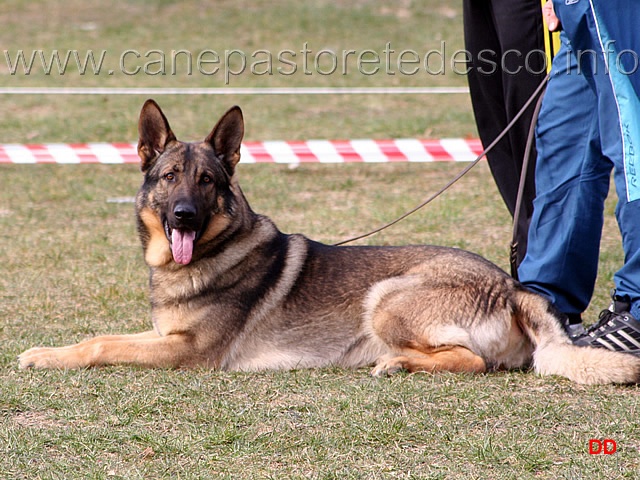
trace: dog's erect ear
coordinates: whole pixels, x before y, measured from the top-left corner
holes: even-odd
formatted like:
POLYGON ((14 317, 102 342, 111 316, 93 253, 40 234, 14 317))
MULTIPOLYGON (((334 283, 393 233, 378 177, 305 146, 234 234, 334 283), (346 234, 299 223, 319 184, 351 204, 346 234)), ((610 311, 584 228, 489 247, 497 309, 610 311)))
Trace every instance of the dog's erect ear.
POLYGON ((144 104, 141 111, 138 126, 139 135, 138 150, 138 154, 141 159, 141 169, 144 173, 150 168, 156 158, 164 151, 167 144, 176 139, 163 112, 154 100, 149 99, 144 104))
POLYGON ((240 159, 240 148, 244 133, 244 125, 242 112, 239 106, 234 106, 227 111, 221 118, 205 140, 213 146, 216 155, 224 161, 228 171, 232 175, 236 166, 240 159))

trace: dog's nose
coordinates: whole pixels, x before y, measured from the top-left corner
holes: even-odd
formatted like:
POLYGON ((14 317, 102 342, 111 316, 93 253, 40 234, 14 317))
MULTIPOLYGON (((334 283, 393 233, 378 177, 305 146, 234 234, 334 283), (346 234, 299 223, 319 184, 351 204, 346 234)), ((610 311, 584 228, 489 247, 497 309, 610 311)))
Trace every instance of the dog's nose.
POLYGON ((197 212, 193 205, 185 203, 180 203, 175 206, 174 211, 174 216, 179 220, 186 221, 191 220, 195 218, 197 212))

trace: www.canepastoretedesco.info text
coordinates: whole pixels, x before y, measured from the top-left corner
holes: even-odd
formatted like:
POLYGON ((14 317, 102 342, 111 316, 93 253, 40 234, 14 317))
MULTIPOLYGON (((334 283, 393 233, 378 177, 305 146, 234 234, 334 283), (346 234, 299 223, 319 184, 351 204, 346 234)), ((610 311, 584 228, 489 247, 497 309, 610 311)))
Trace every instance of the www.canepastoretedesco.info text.
MULTIPOLYGON (((541 74, 547 70, 547 55, 542 49, 523 52, 513 49, 498 53, 489 49, 479 51, 475 59, 468 50, 448 48, 445 41, 441 41, 438 47, 429 49, 393 48, 389 41, 380 49, 314 49, 306 42, 298 49, 282 49, 276 52, 266 49, 257 49, 247 53, 243 49, 203 50, 174 49, 167 51, 161 49, 137 50, 133 48, 114 53, 108 50, 4 49, 4 66, 0 61, 0 71, 13 76, 24 75, 124 75, 219 76, 229 85, 231 78, 247 74, 260 76, 267 75, 363 75, 441 75, 450 74, 467 75, 472 68, 480 74, 490 75, 497 72, 516 75, 525 70, 530 73, 541 74)), ((578 62, 578 70, 586 61, 593 65, 596 57, 606 56, 605 68, 609 70, 615 68, 620 74, 631 75, 637 72, 640 62, 637 52, 630 50, 617 50, 615 41, 608 41, 602 51, 582 50, 574 52, 578 62)), ((573 73, 568 61, 567 72, 573 73)))
POLYGON ((151 49, 144 51, 129 49, 117 53, 106 50, 60 50, 56 49, 14 50, 4 49, 4 68, 9 75, 117 75, 192 75, 221 76, 228 84, 233 77, 245 74, 258 75, 345 75, 356 74, 365 76, 380 75, 444 75, 448 73, 466 75, 470 68, 477 68, 480 73, 492 74, 499 69, 516 74, 523 69, 539 71, 546 68, 546 58, 543 50, 524 53, 514 50, 499 55, 489 50, 481 52, 473 66, 470 52, 460 49, 449 51, 444 40, 436 49, 394 49, 389 41, 382 49, 313 49, 305 42, 300 49, 283 49, 275 52, 265 49, 258 49, 248 53, 240 49, 228 49, 222 50, 206 49, 195 51, 183 49, 171 50, 151 49))

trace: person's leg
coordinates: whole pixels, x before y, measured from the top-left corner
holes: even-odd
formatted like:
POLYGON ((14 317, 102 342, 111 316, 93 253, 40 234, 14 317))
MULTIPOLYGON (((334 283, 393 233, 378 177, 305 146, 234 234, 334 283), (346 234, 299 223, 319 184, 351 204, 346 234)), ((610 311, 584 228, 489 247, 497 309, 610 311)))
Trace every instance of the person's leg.
POLYGON ((538 154, 536 172, 537 197, 534 201, 534 211, 529 232, 529 243, 527 253, 519 269, 520 281, 529 288, 547 297, 563 313, 574 316, 581 314, 589 304, 593 291, 597 274, 598 257, 603 220, 604 201, 608 192, 611 164, 602 160, 598 131, 598 122, 595 93, 584 77, 576 73, 576 59, 568 49, 567 39, 562 36, 562 46, 554 61, 552 73, 538 121, 537 132, 538 154))
MULTIPOLYGON (((544 77, 544 58, 540 52, 544 50, 544 44, 540 1, 534 0, 513 2, 508 0, 465 0, 463 4, 465 43, 470 55, 468 79, 473 109, 480 138, 485 147, 493 142, 533 93, 544 77), (534 50, 540 51, 529 55, 534 50)), ((488 155, 488 162, 498 189, 510 213, 514 213, 528 130, 532 118, 533 104, 526 113, 488 155)), ((524 193, 522 210, 518 226, 519 262, 526 251, 527 233, 535 190, 534 182, 535 152, 534 147, 524 193)))
POLYGON ((633 85, 638 79, 628 74, 628 64, 621 63, 620 51, 638 52, 640 48, 640 38, 636 23, 630 22, 631 13, 635 7, 635 3, 628 0, 616 0, 612 3, 586 2, 576 8, 561 6, 560 19, 576 51, 588 52, 590 57, 583 65, 584 75, 592 85, 597 96, 598 127, 603 161, 614 165, 614 179, 619 201, 615 212, 621 232, 625 257, 624 266, 613 276, 616 289, 611 307, 601 313, 599 321, 589 329, 586 335, 576 340, 576 344, 594 346, 640 354, 640 295, 640 192, 640 178, 638 178, 636 145, 640 145, 640 101, 638 94, 640 85, 633 85))
MULTIPOLYGON (((493 11, 497 34, 500 44, 503 64, 502 79, 506 120, 511 121, 539 86, 546 74, 546 59, 544 49, 544 30, 541 11, 541 2, 534 0, 521 1, 505 0, 493 0, 493 11)), ((510 161, 516 176, 504 178, 501 190, 508 199, 510 212, 514 213, 520 178, 523 166, 527 140, 535 108, 535 101, 520 119, 511 129, 506 137, 511 155, 510 161)), ((528 163, 516 239, 518 244, 517 257, 517 264, 521 263, 526 251, 529 225, 533 211, 533 202, 535 195, 535 168, 536 150, 533 144, 528 163)))
MULTIPOLYGON (((500 66, 501 48, 499 39, 497 35, 491 0, 463 0, 463 17, 465 44, 470 60, 467 65, 470 96, 479 136, 484 147, 488 146, 506 126, 508 122, 506 117, 504 91, 500 66), (489 62, 495 62, 492 66, 489 62)), ((493 148, 488 157, 489 165, 499 190, 508 209, 513 215, 514 199, 507 189, 519 173, 513 167, 513 155, 508 141, 504 139, 493 148)))
POLYGON ((590 29, 592 42, 580 46, 595 49, 599 48, 607 52, 607 66, 604 58, 599 56, 594 81, 599 99, 600 132, 604 155, 614 163, 614 179, 618 196, 616 216, 622 236, 622 243, 625 256, 624 264, 614 276, 616 294, 630 303, 630 312, 636 319, 640 319, 640 133, 640 80, 636 73, 638 66, 638 53, 640 49, 640 34, 637 20, 619 12, 632 12, 637 4, 628 0, 615 0, 613 4, 604 5, 595 1, 590 12, 594 19, 594 26, 590 29))

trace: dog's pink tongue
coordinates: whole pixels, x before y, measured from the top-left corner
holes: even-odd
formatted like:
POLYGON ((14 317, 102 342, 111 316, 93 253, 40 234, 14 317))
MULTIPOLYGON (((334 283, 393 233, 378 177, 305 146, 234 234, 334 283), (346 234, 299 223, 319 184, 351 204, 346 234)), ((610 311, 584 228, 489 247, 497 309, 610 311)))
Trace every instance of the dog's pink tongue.
POLYGON ((189 264, 192 258, 193 247, 196 231, 174 229, 172 231, 172 252, 174 260, 176 263, 184 265, 189 264))

